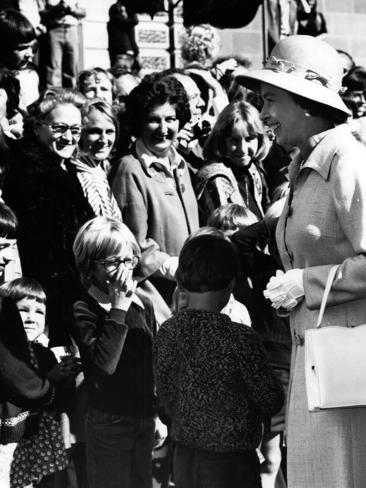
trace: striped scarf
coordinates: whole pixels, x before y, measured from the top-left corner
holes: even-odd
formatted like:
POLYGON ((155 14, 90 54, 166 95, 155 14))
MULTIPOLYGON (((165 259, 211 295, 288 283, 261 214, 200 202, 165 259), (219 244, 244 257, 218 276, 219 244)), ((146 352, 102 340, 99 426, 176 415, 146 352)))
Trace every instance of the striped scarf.
POLYGON ((101 165, 101 164, 96 163, 90 158, 84 155, 77 159, 72 159, 71 163, 76 167, 77 175, 85 196, 93 210, 96 216, 103 216, 122 221, 122 215, 117 203, 108 183, 107 176, 101 165))

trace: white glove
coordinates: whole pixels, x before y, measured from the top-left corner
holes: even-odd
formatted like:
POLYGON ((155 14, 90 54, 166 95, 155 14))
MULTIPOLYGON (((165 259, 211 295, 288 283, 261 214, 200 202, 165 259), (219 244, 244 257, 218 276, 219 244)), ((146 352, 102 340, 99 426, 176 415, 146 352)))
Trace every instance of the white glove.
POLYGON ((263 292, 265 297, 271 301, 272 305, 275 309, 282 308, 290 310, 296 306, 304 295, 303 276, 303 270, 299 269, 293 269, 284 273, 281 271, 277 271, 276 276, 272 277, 268 283, 265 291, 263 292))
POLYGON ((178 265, 178 258, 177 256, 174 256, 170 257, 163 263, 159 269, 160 273, 166 278, 170 280, 175 281, 175 275, 178 265))

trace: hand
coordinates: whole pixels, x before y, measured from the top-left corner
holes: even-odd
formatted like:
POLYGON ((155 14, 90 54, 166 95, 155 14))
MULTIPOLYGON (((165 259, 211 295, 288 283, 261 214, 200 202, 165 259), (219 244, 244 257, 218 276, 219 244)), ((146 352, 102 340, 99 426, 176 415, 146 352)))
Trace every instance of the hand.
POLYGON ((238 68, 238 64, 236 60, 234 58, 230 58, 226 60, 225 60, 220 63, 216 65, 216 67, 223 75, 228 71, 234 71, 238 68))
POLYGON ((201 77, 203 81, 207 84, 209 88, 213 90, 214 96, 215 97, 221 95, 225 93, 221 85, 220 84, 214 77, 210 71, 203 69, 193 68, 189 68, 187 71, 201 77))
POLYGON ((263 292, 264 296, 272 302, 272 306, 276 309, 282 308, 288 310, 290 310, 297 305, 304 295, 303 276, 303 270, 299 269, 293 269, 284 273, 279 270, 276 272, 276 276, 272 277, 268 283, 265 291, 263 292))
POLYGON ((47 376, 52 382, 57 383, 61 381, 70 381, 74 379, 81 370, 81 364, 80 359, 73 357, 75 356, 64 356, 61 358, 61 362, 56 365, 49 371, 47 376))
POLYGON ((179 132, 177 139, 177 149, 185 154, 188 154, 191 150, 189 146, 190 144, 194 139, 193 126, 189 123, 187 123, 179 132))
POLYGON ((129 269, 121 263, 119 267, 116 272, 113 282, 109 282, 109 294, 112 307, 121 310, 127 311, 130 306, 136 289, 137 283, 136 281, 132 279, 132 274, 133 270, 129 269))
POLYGON ((264 216, 264 220, 271 235, 274 234, 275 229, 279 218, 283 210, 285 204, 286 198, 287 197, 284 197, 274 202, 267 210, 264 216))

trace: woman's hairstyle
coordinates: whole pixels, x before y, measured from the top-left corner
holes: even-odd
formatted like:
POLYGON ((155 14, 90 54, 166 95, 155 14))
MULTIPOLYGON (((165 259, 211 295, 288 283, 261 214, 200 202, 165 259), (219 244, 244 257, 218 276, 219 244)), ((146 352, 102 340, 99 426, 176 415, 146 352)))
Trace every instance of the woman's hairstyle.
POLYGON ((0 54, 0 61, 1 63, 12 49, 19 44, 27 44, 36 39, 36 33, 30 21, 25 16, 15 9, 6 9, 1 11, 0 12, 0 43, 1 47, 0 54))
POLYGON ((220 39, 216 29, 208 24, 198 24, 200 25, 189 26, 182 37, 182 44, 181 51, 182 59, 188 64, 197 62, 204 67, 211 67, 212 61, 219 51, 220 39))
POLYGON ((17 302, 25 298, 34 300, 42 304, 46 304, 47 299, 46 294, 43 288, 39 282, 33 278, 21 277, 5 283, 0 287, 0 295, 8 297, 15 302, 17 302))
POLYGON ((15 214, 12 209, 11 209, 6 205, 0 201, 0 237, 12 239, 17 239, 18 222, 17 218, 15 214))
POLYGON ((219 115, 214 126, 211 131, 205 143, 203 150, 204 159, 211 161, 219 161, 227 159, 226 152, 226 139, 230 136, 235 124, 239 122, 243 122, 246 130, 246 137, 254 137, 258 139, 258 149, 254 159, 259 161, 265 158, 268 153, 270 145, 268 138, 263 125, 260 119, 259 113, 255 107, 244 101, 235 101, 228 104, 219 115))
POLYGON ((85 127, 88 122, 88 118, 90 113, 95 110, 100 112, 102 114, 114 125, 116 133, 116 140, 115 144, 117 143, 119 136, 119 121, 117 115, 114 110, 111 104, 103 100, 97 99, 93 99, 95 100, 86 101, 81 110, 83 129, 80 144, 82 146, 83 137, 85 132, 85 127))
POLYGON ((85 97, 79 92, 74 90, 56 87, 45 90, 36 101, 31 104, 28 108, 29 116, 25 119, 24 130, 24 137, 33 137, 36 124, 44 119, 47 115, 50 112, 58 106, 63 105, 73 105, 80 110, 81 110, 86 101, 85 97))
POLYGON ((187 95, 182 85, 173 77, 158 73, 147 75, 141 80, 140 84, 133 89, 126 100, 126 118, 129 122, 132 134, 138 138, 141 134, 143 125, 146 118, 150 112, 154 107, 168 103, 175 106, 177 119, 179 120, 179 127, 181 128, 191 119, 190 109, 187 95))
POLYGON ((0 69, 0 87, 6 91, 7 95, 6 113, 9 120, 14 117, 18 110, 19 105, 19 101, 20 85, 19 80, 15 76, 13 72, 4 67, 0 69))
POLYGON ((346 122, 348 115, 345 113, 334 108, 320 103, 306 98, 302 96, 295 94, 289 92, 289 93, 297 104, 301 106, 304 110, 312 116, 317 117, 321 117, 327 120, 336 125, 338 125, 346 122))
POLYGON ((102 260, 119 254, 127 250, 132 251, 134 256, 140 259, 141 256, 140 249, 135 238, 132 233, 126 225, 117 220, 105 217, 97 217, 85 223, 79 230, 73 244, 73 250, 75 261, 83 282, 86 287, 90 284, 89 275, 94 266, 95 260, 102 260))
POLYGON ((235 279, 237 270, 237 257, 235 249, 229 240, 218 229, 204 228, 187 239, 183 247, 179 256, 179 262, 176 277, 178 283, 181 287, 190 292, 200 293, 223 290, 235 279))
POLYGON ((233 231, 240 227, 246 227, 258 222, 259 220, 257 216, 246 207, 235 203, 228 203, 230 204, 223 205, 215 209, 208 218, 207 225, 217 228, 223 231, 233 231))

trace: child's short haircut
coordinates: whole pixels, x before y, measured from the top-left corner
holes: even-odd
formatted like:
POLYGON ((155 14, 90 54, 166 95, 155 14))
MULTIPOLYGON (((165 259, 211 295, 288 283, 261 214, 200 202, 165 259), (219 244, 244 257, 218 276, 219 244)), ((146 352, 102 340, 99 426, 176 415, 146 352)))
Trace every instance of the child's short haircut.
POLYGON ((205 233, 196 235, 187 239, 181 251, 179 258, 179 263, 176 275, 177 282, 181 287, 190 292, 200 293, 223 290, 235 279, 237 267, 237 256, 234 248, 229 240, 222 236, 211 233, 205 233))
POLYGON ((8 297, 12 299, 15 303, 25 298, 35 300, 39 303, 46 304, 46 294, 43 288, 40 283, 36 280, 31 278, 23 277, 4 283, 0 288, 0 295, 8 297))
POLYGON ((18 225, 18 221, 16 216, 14 212, 5 204, 0 202, 0 237, 12 239, 16 239, 17 235, 18 225))
POLYGON ((97 217, 85 223, 79 230, 73 245, 73 251, 76 263, 85 286, 88 282, 89 273, 95 261, 105 259, 109 257, 117 255, 125 249, 131 250, 136 257, 140 259, 141 254, 140 249, 135 238, 132 233, 126 225, 117 220, 105 217, 97 217))
POLYGON ((240 227, 246 227, 258 222, 259 220, 256 215, 247 208, 241 205, 233 203, 228 203, 230 204, 223 205, 214 210, 211 214, 208 219, 207 224, 209 226, 215 227, 223 231, 230 231, 235 230, 240 227))

